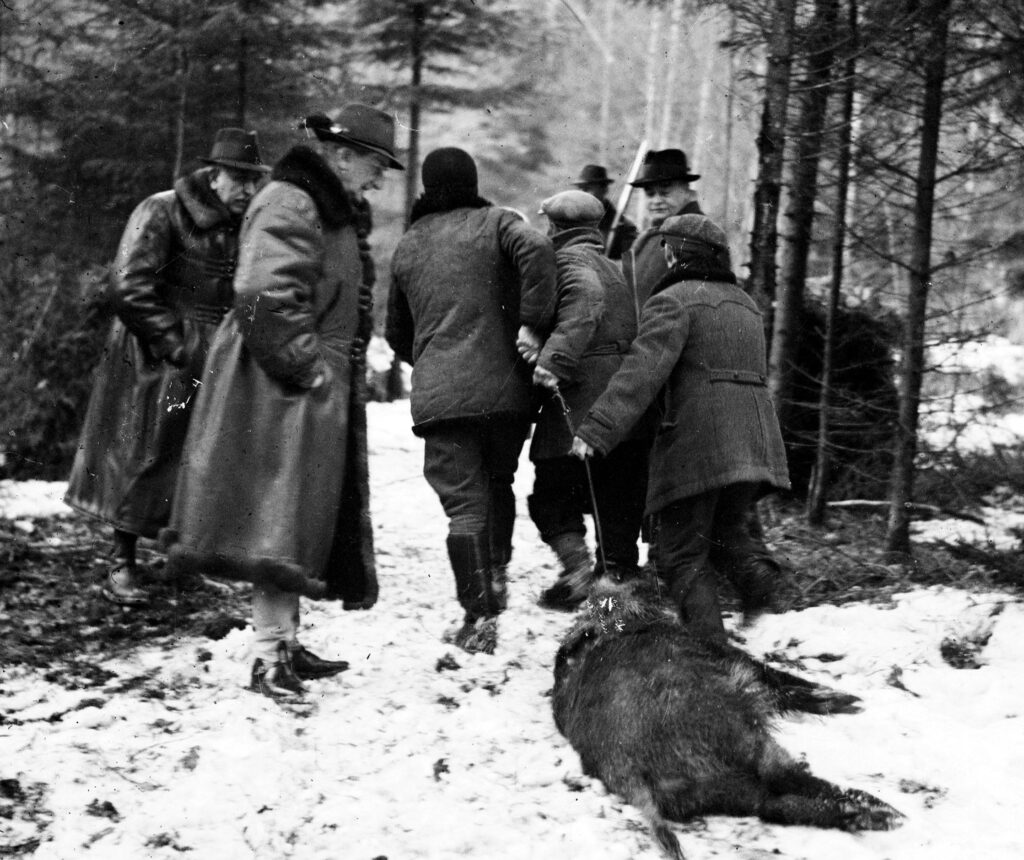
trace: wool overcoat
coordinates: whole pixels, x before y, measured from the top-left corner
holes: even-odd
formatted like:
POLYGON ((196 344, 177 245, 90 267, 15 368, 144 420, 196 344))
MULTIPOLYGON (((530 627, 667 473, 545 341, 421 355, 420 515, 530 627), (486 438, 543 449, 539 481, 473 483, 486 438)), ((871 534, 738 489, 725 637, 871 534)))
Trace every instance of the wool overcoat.
POLYGON ((364 314, 368 314, 356 208, 329 165, 311 149, 296 146, 276 165, 270 182, 251 202, 241 231, 234 306, 214 336, 185 449, 167 541, 171 565, 276 585, 309 596, 343 598, 347 608, 369 607, 377 597, 369 508, 365 416, 365 371, 351 351, 364 314))
POLYGON ((210 187, 211 168, 203 168, 176 181, 174 189, 153 195, 139 204, 128 221, 111 271, 110 298, 116 314, 95 379, 65 500, 70 506, 133 534, 154 538, 168 520, 181 450, 210 339, 231 302, 239 220, 228 211, 210 187), (178 368, 163 360, 185 346, 185 364, 178 368))
POLYGON ((525 324, 546 335, 553 318, 556 271, 552 241, 510 211, 490 204, 427 214, 415 221, 396 247, 391 266, 392 279, 386 330, 387 340, 401 360, 413 365, 411 405, 415 433, 445 422, 529 415, 533 408, 531 369, 519 356, 516 346, 517 329, 525 324))
POLYGON ((577 435, 602 454, 612 449, 654 400, 660 397, 662 418, 651 454, 646 514, 654 514, 676 500, 735 483, 748 482, 784 489, 789 487, 787 464, 777 417, 766 384, 766 363, 762 316, 752 299, 732 283, 677 279, 673 269, 658 285, 644 307, 637 337, 621 366, 578 429, 577 435))
MULTIPOLYGON (((661 235, 656 227, 651 227, 638 234, 630 250, 623 255, 622 262, 624 274, 627 282, 634 291, 637 314, 641 311, 654 286, 664 277, 668 270, 661 243, 661 235)), ((673 215, 694 214, 702 214, 701 206, 695 201, 690 201, 673 215)))
MULTIPOLYGON (((604 255, 601 233, 595 228, 577 227, 557 233, 553 238, 557 268, 556 323, 538 358, 538 365, 556 374, 561 381, 559 389, 570 411, 569 419, 573 427, 577 426, 619 366, 637 332, 637 319, 632 295, 617 265, 604 255)), ((533 461, 569 455, 572 441, 563 410, 555 398, 549 395, 543 403, 530 447, 530 456, 533 461)))

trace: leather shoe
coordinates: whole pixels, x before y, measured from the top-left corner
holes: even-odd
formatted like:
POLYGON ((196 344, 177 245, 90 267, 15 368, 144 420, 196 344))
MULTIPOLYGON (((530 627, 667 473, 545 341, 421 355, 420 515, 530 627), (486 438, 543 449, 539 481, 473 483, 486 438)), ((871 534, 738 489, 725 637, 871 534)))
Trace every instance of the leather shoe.
POLYGON ((282 642, 277 645, 277 661, 267 662, 258 657, 253 664, 249 689, 273 699, 294 699, 302 696, 305 690, 293 669, 286 643, 282 642))
POLYGON ((302 680, 310 680, 329 677, 349 669, 349 664, 346 660, 334 661, 323 659, 301 645, 296 645, 290 651, 291 665, 295 675, 302 680))
POLYGON ((136 567, 128 562, 120 562, 110 569, 102 589, 103 596, 108 600, 116 604, 126 606, 134 606, 148 603, 148 596, 145 591, 135 585, 136 567))

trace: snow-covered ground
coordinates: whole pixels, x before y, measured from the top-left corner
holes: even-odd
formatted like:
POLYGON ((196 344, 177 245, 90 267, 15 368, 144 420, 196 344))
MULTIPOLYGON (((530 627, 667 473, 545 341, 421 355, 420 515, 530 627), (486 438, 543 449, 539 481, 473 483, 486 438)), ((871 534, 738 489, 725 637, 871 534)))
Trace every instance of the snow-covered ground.
MULTIPOLYGON (((426 858, 644 860, 659 858, 636 811, 583 775, 577 757, 552 724, 549 696, 554 653, 571 617, 542 610, 533 602, 556 568, 524 511, 532 472, 526 460, 516 483, 520 501, 509 611, 502 617, 497 654, 469 656, 440 642, 441 633, 460 616, 444 551, 445 519, 421 475, 422 443, 409 432, 408 402, 370 405, 371 472, 382 599, 371 612, 353 613, 304 601, 304 642, 320 655, 349 659, 353 668, 336 678, 310 684, 309 705, 288 710, 244 690, 250 664, 244 630, 217 641, 186 639, 146 648, 105 666, 117 675, 104 687, 72 692, 47 682, 42 671, 0 666, 0 778, 50 786, 42 802, 53 818, 34 858, 211 858, 362 860, 426 858)), ((892 605, 825 606, 766 618, 744 633, 749 650, 802 661, 805 675, 863 697, 861 714, 780 720, 780 739, 821 777, 872 792, 907 814, 901 830, 859 835, 766 825, 756 820, 718 817, 676 829, 687 857, 930 860, 1008 860, 1024 854, 1024 606, 1006 595, 927 589, 898 596, 892 605), (978 669, 953 669, 939 654, 944 640, 979 644, 978 669)), ((23 521, 59 513, 61 485, 0 483, 0 516, 23 521)), ((32 835, 33 829, 18 819, 0 820, 0 850, 32 835)))

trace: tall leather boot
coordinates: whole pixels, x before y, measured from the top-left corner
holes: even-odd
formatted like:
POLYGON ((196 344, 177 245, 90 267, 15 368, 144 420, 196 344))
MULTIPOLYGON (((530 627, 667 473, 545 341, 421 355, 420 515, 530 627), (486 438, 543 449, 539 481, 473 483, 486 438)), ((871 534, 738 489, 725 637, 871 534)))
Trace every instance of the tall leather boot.
POLYGON ((456 583, 456 596, 465 612, 463 624, 456 630, 447 632, 444 638, 469 653, 493 653, 496 647, 497 635, 497 616, 500 610, 493 588, 490 558, 489 535, 485 534, 461 534, 449 535, 447 542, 449 557, 456 583))
POLYGON ((772 559, 750 556, 732 567, 729 578, 739 596, 744 625, 751 624, 764 614, 772 611, 777 580, 780 575, 780 566, 772 559))
POLYGON ((567 532, 551 538, 548 542, 557 555, 562 566, 562 571, 555 583, 550 587, 542 592, 538 602, 542 607, 570 611, 579 606, 586 598, 593 579, 593 563, 583 534, 578 532, 567 532))
POLYGON ((508 571, 507 567, 511 559, 512 551, 512 539, 515 517, 515 500, 508 488, 502 487, 501 491, 492 491, 488 520, 489 545, 491 556, 491 588, 499 613, 507 608, 508 571))
POLYGON ((688 632, 697 637, 715 642, 724 643, 728 640, 722 619, 716 584, 712 575, 707 569, 681 571, 672 584, 671 593, 679 608, 680 616, 688 632))

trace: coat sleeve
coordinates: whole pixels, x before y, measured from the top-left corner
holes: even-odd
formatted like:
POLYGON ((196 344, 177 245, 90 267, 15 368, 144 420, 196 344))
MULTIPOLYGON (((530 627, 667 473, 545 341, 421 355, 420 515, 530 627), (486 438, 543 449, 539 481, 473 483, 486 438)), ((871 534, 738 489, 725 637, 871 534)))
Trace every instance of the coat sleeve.
POLYGON ((556 268, 554 248, 549 238, 527 224, 512 212, 503 212, 499 227, 499 242, 502 253, 512 261, 519 274, 520 282, 520 323, 543 333, 550 331, 554 320, 556 285, 556 268))
POLYGON ((579 263, 563 251, 556 257, 558 264, 558 284, 555 327, 545 343, 538 358, 538 365, 558 376, 560 380, 574 381, 581 357, 590 343, 603 315, 604 297, 600 279, 594 270, 579 263))
POLYGON ((177 198, 162 194, 146 198, 133 212, 125 228, 111 273, 111 297, 114 311, 147 352, 156 360, 170 357, 183 343, 183 333, 180 319, 167 301, 168 286, 165 276, 173 252, 173 228, 170 209, 177 198))
POLYGON ((392 262, 391 277, 385 326, 385 338, 399 359, 411 365, 414 363, 413 349, 414 337, 414 324, 407 297, 401 285, 401 278, 395 267, 396 254, 392 262))
POLYGON ((670 290, 657 294, 646 302, 641 315, 638 333, 622 363, 577 430, 576 435, 602 454, 606 454, 622 441, 658 395, 668 380, 682 353, 689 335, 689 311, 670 290))
POLYGON ((239 262, 234 283, 236 313, 246 345, 260 367, 270 376, 286 384, 309 388, 326 366, 321 350, 313 306, 313 292, 322 274, 323 260, 323 230, 311 200, 299 191, 259 201, 247 216, 240 242, 239 262))

